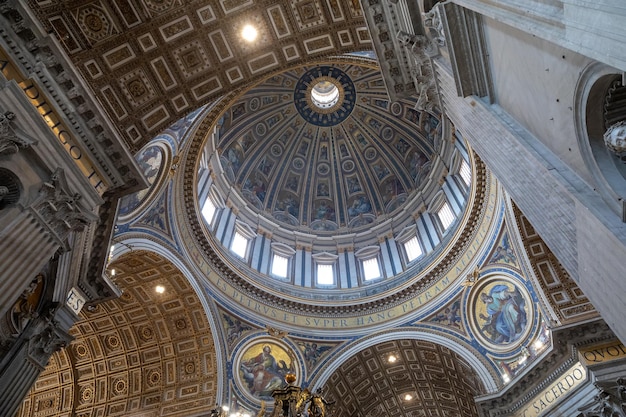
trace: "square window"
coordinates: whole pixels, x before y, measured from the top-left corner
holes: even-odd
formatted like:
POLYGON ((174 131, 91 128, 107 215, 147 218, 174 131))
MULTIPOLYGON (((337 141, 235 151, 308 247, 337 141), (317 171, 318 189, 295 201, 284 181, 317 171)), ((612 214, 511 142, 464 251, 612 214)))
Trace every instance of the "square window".
POLYGON ((363 266, 364 278, 367 281, 382 277, 381 276, 380 267, 379 268, 378 258, 374 257, 369 259, 363 260, 362 265, 363 266))
POLYGON ((445 202, 442 206, 437 213, 443 227, 444 231, 448 229, 449 226, 454 222, 455 216, 448 202, 445 202))
POLYGON ((287 278, 289 259, 286 257, 276 254, 274 254, 273 257, 271 269, 271 274, 281 278, 287 278))
POLYGON ((318 285, 334 285, 334 272, 332 264, 317 264, 317 281, 318 285))
POLYGON ((421 247, 418 240, 417 236, 413 236, 410 240, 404 243, 404 249, 407 255, 408 263, 416 259, 423 254, 421 247))
POLYGON ((236 230, 230 248, 233 253, 244 259, 246 256, 248 244, 249 240, 237 231, 236 230))

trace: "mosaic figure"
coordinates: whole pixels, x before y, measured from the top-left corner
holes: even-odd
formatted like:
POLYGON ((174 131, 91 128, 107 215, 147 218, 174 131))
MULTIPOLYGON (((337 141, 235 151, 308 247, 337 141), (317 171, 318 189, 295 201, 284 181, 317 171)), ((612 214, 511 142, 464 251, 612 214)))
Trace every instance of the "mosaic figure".
POLYGON ((309 367, 314 367, 317 363, 321 356, 327 351, 331 349, 331 346, 326 345, 324 346, 319 346, 316 342, 310 343, 300 343, 300 346, 303 352, 304 358, 306 362, 309 367))
POLYGON ((163 150, 158 146, 151 146, 141 151, 137 157, 137 161, 141 171, 150 185, 151 186, 128 196, 123 197, 120 203, 120 207, 119 211, 120 215, 128 214, 133 210, 138 207, 151 190, 153 185, 156 181, 161 170, 163 162, 163 150))
POLYGON ((348 213, 350 217, 355 217, 361 214, 370 213, 372 210, 371 204, 365 196, 358 196, 353 202, 352 206, 348 208, 348 213))
POLYGON ((516 264, 516 256, 510 244, 509 240, 508 233, 505 233, 502 238, 500 243, 493 254, 490 260, 491 263, 495 263, 497 262, 511 264, 516 264))
POLYGON ((317 207, 315 214, 315 220, 326 220, 335 221, 335 212, 333 208, 324 201, 321 201, 317 207))
POLYGON ((479 317, 483 322, 480 330, 488 339, 497 344, 508 344, 513 342, 520 338, 527 326, 527 320, 525 308, 525 300, 517 287, 513 285, 512 290, 508 284, 496 284, 488 290, 480 293, 480 300, 485 306, 487 314, 479 313, 479 317))
POLYGON ((271 393, 276 389, 283 387, 285 375, 295 371, 291 355, 282 347, 273 343, 265 343, 263 344, 257 344, 247 350, 239 364, 239 374, 250 394, 255 397, 262 399, 271 399, 271 393))

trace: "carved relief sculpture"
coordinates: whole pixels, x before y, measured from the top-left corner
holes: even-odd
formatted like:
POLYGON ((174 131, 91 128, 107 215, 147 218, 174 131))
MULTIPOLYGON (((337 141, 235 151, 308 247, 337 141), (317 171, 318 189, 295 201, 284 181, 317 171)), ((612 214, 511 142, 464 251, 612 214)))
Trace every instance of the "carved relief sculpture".
POLYGON ((50 232, 56 237, 62 246, 65 246, 65 241, 70 231, 80 231, 89 223, 94 221, 98 218, 95 214, 84 211, 79 204, 81 198, 81 194, 72 194, 68 192, 64 174, 62 169, 57 169, 52 175, 50 181, 43 183, 36 201, 31 207, 43 223, 48 227, 50 232))
POLYGON ((7 111, 3 114, 0 114, 0 154, 10 154, 17 153, 20 148, 24 148, 32 144, 21 138, 16 135, 12 126, 11 125, 11 121, 15 118, 15 114, 7 111))

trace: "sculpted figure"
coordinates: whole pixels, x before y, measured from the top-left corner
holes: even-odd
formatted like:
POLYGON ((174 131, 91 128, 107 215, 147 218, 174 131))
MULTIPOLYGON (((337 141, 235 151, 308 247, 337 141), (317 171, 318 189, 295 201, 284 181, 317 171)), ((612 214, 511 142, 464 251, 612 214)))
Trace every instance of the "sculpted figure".
POLYGON ((617 155, 622 155, 626 150, 626 121, 621 121, 616 123, 611 126, 607 130, 604 135, 604 142, 606 147, 612 152, 617 155))

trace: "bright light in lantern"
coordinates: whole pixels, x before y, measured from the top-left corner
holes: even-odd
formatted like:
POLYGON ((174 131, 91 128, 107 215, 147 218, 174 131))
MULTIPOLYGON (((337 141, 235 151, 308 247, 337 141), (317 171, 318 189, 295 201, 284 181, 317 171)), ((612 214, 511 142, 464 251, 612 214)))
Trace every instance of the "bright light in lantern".
POLYGON ((257 30, 254 26, 247 24, 249 25, 245 25, 241 33, 243 38, 247 41, 250 42, 254 41, 257 38, 258 34, 257 30))

